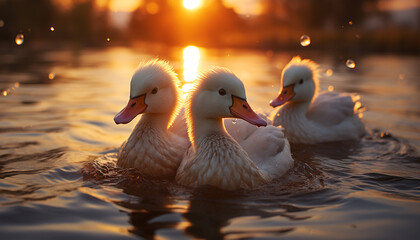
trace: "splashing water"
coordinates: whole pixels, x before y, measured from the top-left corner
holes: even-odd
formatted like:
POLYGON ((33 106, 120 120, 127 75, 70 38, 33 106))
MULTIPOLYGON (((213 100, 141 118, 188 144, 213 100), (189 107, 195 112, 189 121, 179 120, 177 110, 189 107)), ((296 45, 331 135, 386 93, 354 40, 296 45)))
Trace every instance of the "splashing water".
POLYGON ((309 45, 310 45, 311 41, 310 37, 306 35, 302 35, 300 39, 300 44, 305 47, 309 45))
POLYGON ((24 35, 22 34, 17 34, 15 38, 15 43, 18 45, 22 45, 24 41, 24 35))
POLYGON ((355 68, 356 65, 354 60, 348 59, 346 62, 346 66, 349 68, 353 68, 351 69, 355 68))

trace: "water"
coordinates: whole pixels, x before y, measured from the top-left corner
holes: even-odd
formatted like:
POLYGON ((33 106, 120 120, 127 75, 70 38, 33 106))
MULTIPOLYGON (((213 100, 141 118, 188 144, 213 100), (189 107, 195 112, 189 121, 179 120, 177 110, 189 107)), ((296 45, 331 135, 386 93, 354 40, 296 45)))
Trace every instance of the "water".
MULTIPOLYGON (((242 238, 336 239, 416 239, 420 234, 420 157, 420 106, 418 57, 388 55, 369 55, 358 58, 358 69, 348 69, 337 56, 320 53, 307 53, 301 56, 317 61, 324 70, 331 69, 331 75, 322 76, 321 89, 326 90, 332 85, 336 91, 359 92, 365 110, 363 120, 371 133, 359 142, 346 142, 314 145, 291 145, 296 163, 294 168, 284 177, 253 191, 226 192, 210 188, 188 189, 168 181, 153 181, 144 179, 134 170, 123 170, 115 167, 115 155, 119 146, 128 136, 136 121, 127 125, 115 125, 112 118, 127 102, 131 75, 139 62, 159 55, 172 63, 180 78, 184 78, 184 57, 182 48, 171 48, 147 46, 137 48, 115 48, 74 52, 66 50, 38 51, 34 49, 20 48, 1 52, 0 65, 0 92, 9 90, 7 96, 0 96, 0 233, 3 239, 97 239, 179 238, 235 239, 242 238)), ((275 52, 268 57, 265 52, 252 51, 200 49, 199 72, 213 65, 228 67, 244 81, 250 105, 257 111, 272 111, 268 103, 279 91, 281 70, 295 53, 275 52)))

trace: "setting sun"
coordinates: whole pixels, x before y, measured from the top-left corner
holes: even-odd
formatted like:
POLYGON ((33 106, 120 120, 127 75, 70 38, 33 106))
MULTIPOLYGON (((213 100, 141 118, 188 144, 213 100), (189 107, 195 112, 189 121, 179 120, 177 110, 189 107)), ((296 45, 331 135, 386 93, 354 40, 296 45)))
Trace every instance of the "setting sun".
POLYGON ((201 2, 200 0, 184 0, 183 3, 183 4, 185 8, 190 10, 198 8, 200 6, 201 2))

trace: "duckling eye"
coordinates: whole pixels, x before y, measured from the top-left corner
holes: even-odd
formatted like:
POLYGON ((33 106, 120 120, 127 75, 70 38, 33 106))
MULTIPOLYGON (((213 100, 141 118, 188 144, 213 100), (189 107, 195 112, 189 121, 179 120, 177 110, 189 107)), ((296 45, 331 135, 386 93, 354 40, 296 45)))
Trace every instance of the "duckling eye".
POLYGON ((219 94, 223 96, 226 95, 226 91, 222 88, 220 89, 219 90, 219 94))
POLYGON ((303 83, 303 79, 300 79, 299 84, 302 84, 303 83))
POLYGON ((152 94, 156 94, 158 92, 158 88, 154 88, 151 92, 152 94))

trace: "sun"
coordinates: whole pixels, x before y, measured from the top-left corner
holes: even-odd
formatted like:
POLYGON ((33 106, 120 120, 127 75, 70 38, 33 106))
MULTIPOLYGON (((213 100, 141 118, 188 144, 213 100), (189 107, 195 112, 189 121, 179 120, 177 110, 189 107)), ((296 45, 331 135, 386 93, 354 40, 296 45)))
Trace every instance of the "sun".
POLYGON ((195 9, 199 7, 201 3, 201 0, 184 0, 183 3, 183 5, 185 8, 190 10, 195 9))

